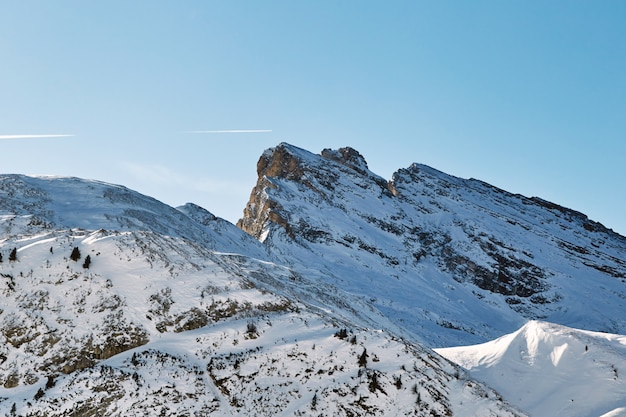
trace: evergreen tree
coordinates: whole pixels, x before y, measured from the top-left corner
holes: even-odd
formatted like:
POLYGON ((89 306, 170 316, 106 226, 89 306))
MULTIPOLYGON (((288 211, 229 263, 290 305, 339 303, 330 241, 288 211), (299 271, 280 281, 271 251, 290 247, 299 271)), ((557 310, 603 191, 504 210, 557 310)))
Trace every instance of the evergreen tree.
POLYGON ((76 262, 81 258, 81 254, 78 248, 79 247, 74 247, 70 256, 70 259, 76 262))
POLYGON ((342 340, 348 338, 347 329, 343 328, 336 332, 334 336, 342 340))
POLYGON ((362 367, 366 367, 367 361, 367 355, 365 347, 363 353, 359 356, 358 363, 358 365, 362 367))
POLYGON ((54 379, 54 376, 50 375, 47 378, 47 383, 46 381, 45 389, 47 390, 55 386, 56 382, 54 379))
POLYGON ((380 384, 378 380, 377 373, 373 372, 370 377, 370 380, 368 388, 369 388, 370 392, 375 393, 377 390, 386 395, 386 393, 383 388, 380 384))
POLYGON ((45 393, 42 388, 39 388, 39 389, 36 393, 34 397, 35 400, 38 400, 42 398, 45 394, 45 393))
POLYGON ((0 263, 2 263, 3 259, 1 252, 0 255, 0 263))
POLYGON ((85 258, 83 265, 83 268, 88 269, 90 267, 91 261, 90 255, 87 255, 85 258))
POLYGON ((9 261, 16 261, 17 259, 17 251, 14 247, 10 253, 9 257, 9 261))

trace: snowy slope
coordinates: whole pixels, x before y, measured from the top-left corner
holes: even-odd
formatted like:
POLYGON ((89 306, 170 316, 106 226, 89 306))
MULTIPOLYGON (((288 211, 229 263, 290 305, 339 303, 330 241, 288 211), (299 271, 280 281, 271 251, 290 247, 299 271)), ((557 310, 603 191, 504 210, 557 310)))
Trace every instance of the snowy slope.
POLYGON ((0 228, 1 236, 11 236, 17 234, 36 234, 41 230, 62 229, 104 230, 127 231, 147 230, 163 235, 192 240, 206 247, 225 252, 234 251, 244 251, 252 256, 264 256, 264 250, 252 239, 244 233, 239 233, 234 226, 191 203, 176 209, 162 203, 155 199, 130 190, 122 186, 109 184, 97 181, 63 177, 32 177, 21 175, 0 175, 0 214, 2 221, 0 228))
POLYGON ((369 170, 363 157, 354 149, 324 150, 319 156, 285 143, 262 154, 257 167, 259 178, 239 226, 262 242, 277 262, 289 265, 304 274, 317 274, 320 279, 368 301, 411 337, 433 346, 446 346, 484 342, 514 330, 530 319, 541 319, 585 329, 626 333, 626 239, 579 213, 539 199, 513 195, 476 180, 459 179, 419 164, 397 171, 390 183, 369 170))
POLYGON ((112 416, 147 415, 230 415, 253 416, 292 415, 311 416, 390 415, 521 416, 503 403, 495 392, 472 380, 449 364, 425 350, 408 346, 379 334, 356 331, 348 334, 357 338, 356 344, 333 336, 338 329, 305 312, 297 314, 268 314, 255 320, 256 332, 252 334, 247 331, 249 320, 236 320, 179 334, 168 333, 142 347, 122 353, 93 367, 58 378, 46 390, 44 380, 14 393, 1 392, 12 396, 5 402, 7 410, 14 405, 18 414, 55 416, 92 414, 112 416), (368 356, 364 366, 359 365, 359 358, 365 350, 368 356))
POLYGON ((517 331, 487 343, 471 346, 437 349, 438 353, 467 369, 471 375, 495 388, 508 400, 533 416, 593 417, 626 415, 626 381, 623 374, 626 370, 626 336, 584 331, 539 321, 530 321, 517 331))
POLYGON ((539 199, 513 195, 476 180, 463 180, 417 164, 398 171, 390 182, 371 172, 362 156, 354 149, 324 150, 320 156, 284 143, 263 153, 258 163, 259 179, 238 228, 193 204, 173 208, 121 186, 74 178, 0 176, 0 415, 44 416, 235 415, 392 415, 517 416, 529 411, 533 416, 556 415, 623 416, 626 395, 621 375, 626 359, 624 336, 578 330, 526 319, 542 319, 596 331, 626 333, 626 239, 574 211, 539 199), (439 352, 469 369, 469 374, 428 348, 485 342, 524 326, 519 331, 478 347, 444 349, 439 352), (80 260, 69 259, 74 249, 80 250, 80 260))
POLYGON ((248 235, 192 204, 175 209, 123 187, 72 178, 37 178, 9 175, 0 177, 0 355, 0 415, 42 416, 223 415, 395 415, 520 416, 496 394, 426 347, 399 338, 385 317, 363 300, 309 275, 265 259, 265 249, 248 235), (80 259, 70 259, 75 248, 80 252, 80 259))

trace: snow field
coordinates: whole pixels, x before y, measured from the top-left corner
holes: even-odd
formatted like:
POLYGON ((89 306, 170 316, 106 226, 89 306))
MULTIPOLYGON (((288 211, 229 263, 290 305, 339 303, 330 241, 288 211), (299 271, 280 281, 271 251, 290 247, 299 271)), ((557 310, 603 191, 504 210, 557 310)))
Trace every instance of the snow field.
POLYGON ((626 336, 578 330, 544 322, 530 321, 518 331, 483 344, 472 346, 436 349, 438 353, 467 369, 472 376, 496 389, 513 404, 525 410, 532 416, 557 415, 561 416, 596 417, 622 409, 626 404, 626 381, 621 373, 626 372, 626 336))

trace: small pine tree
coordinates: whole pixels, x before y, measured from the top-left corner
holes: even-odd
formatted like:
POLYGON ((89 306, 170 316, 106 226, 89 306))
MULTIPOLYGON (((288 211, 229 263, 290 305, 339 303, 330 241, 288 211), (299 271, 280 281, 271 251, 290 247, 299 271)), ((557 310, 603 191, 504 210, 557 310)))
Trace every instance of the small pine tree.
POLYGON ((91 261, 90 255, 87 255, 85 258, 84 262, 82 266, 84 267, 82 268, 88 269, 90 267, 91 261))
POLYGON ((336 332, 334 336, 342 340, 348 338, 347 329, 343 328, 336 332))
POLYGON ((14 247, 10 253, 9 257, 9 261, 16 261, 17 259, 17 249, 15 248, 14 247))
POLYGON ((359 356, 358 363, 359 366, 362 367, 366 367, 367 361, 367 355, 365 347, 363 353, 359 356))
POLYGON ((35 400, 38 400, 42 398, 45 394, 45 393, 42 388, 39 388, 39 389, 36 393, 34 397, 35 400))
POLYGON ((3 259, 1 252, 0 255, 0 263, 2 263, 3 259))
POLYGON ((370 391, 370 392, 375 393, 377 390, 386 395, 386 393, 381 385, 380 386, 376 372, 373 372, 370 377, 370 381, 368 387, 370 391))
POLYGON ((76 262, 81 258, 81 254, 79 249, 77 248, 79 247, 74 247, 70 256, 70 259, 76 262))
POLYGON ((246 332, 246 336, 251 339, 255 339, 258 335, 258 331, 256 325, 253 321, 249 321, 247 324, 246 332))
POLYGON ((414 386, 413 384, 412 391, 415 395, 416 393, 416 404, 419 406, 421 403, 421 395, 417 385, 416 383, 414 386))

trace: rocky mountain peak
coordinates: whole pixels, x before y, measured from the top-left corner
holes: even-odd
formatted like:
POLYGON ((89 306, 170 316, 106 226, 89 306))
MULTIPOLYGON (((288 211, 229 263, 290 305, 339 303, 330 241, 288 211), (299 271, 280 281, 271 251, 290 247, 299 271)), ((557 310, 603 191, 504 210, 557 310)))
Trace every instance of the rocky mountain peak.
POLYGON ((347 184, 354 184, 363 189, 374 189, 377 194, 392 196, 388 182, 370 171, 364 157, 353 148, 345 147, 337 150, 325 149, 318 155, 286 143, 282 143, 264 152, 257 163, 258 180, 245 209, 243 218, 238 221, 237 226, 263 242, 272 229, 284 233, 292 240, 299 236, 298 230, 305 230, 305 235, 311 237, 308 222, 290 210, 286 209, 283 199, 274 194, 282 194, 283 184, 293 184, 306 199, 330 202, 344 194, 343 188, 347 184))
POLYGON ((361 174, 365 174, 368 169, 367 163, 364 157, 356 150, 350 147, 344 147, 337 150, 328 149, 328 148, 322 150, 321 155, 323 157, 340 163, 355 170, 361 174))
POLYGON ((319 268, 322 278, 348 291, 371 298, 373 305, 399 325, 434 344, 462 344, 480 342, 516 328, 527 319, 545 319, 584 328, 620 333, 625 327, 623 299, 626 295, 626 240, 580 213, 539 199, 513 194, 477 180, 457 178, 420 163, 398 170, 389 183, 369 170, 363 156, 352 148, 324 149, 319 156, 286 143, 264 152, 259 163, 259 179, 238 225, 260 241, 285 264, 319 268), (605 307, 602 311, 582 316, 567 312, 582 309, 593 311, 600 301, 605 307), (584 296, 581 287, 593 287, 593 297, 584 296), (501 317, 496 324, 491 318, 495 316, 501 317))
POLYGON ((257 171, 259 178, 266 177, 271 177, 291 179, 300 179, 303 173, 302 161, 296 154, 296 148, 286 143, 282 143, 277 146, 269 149, 262 154, 257 164, 257 171))

